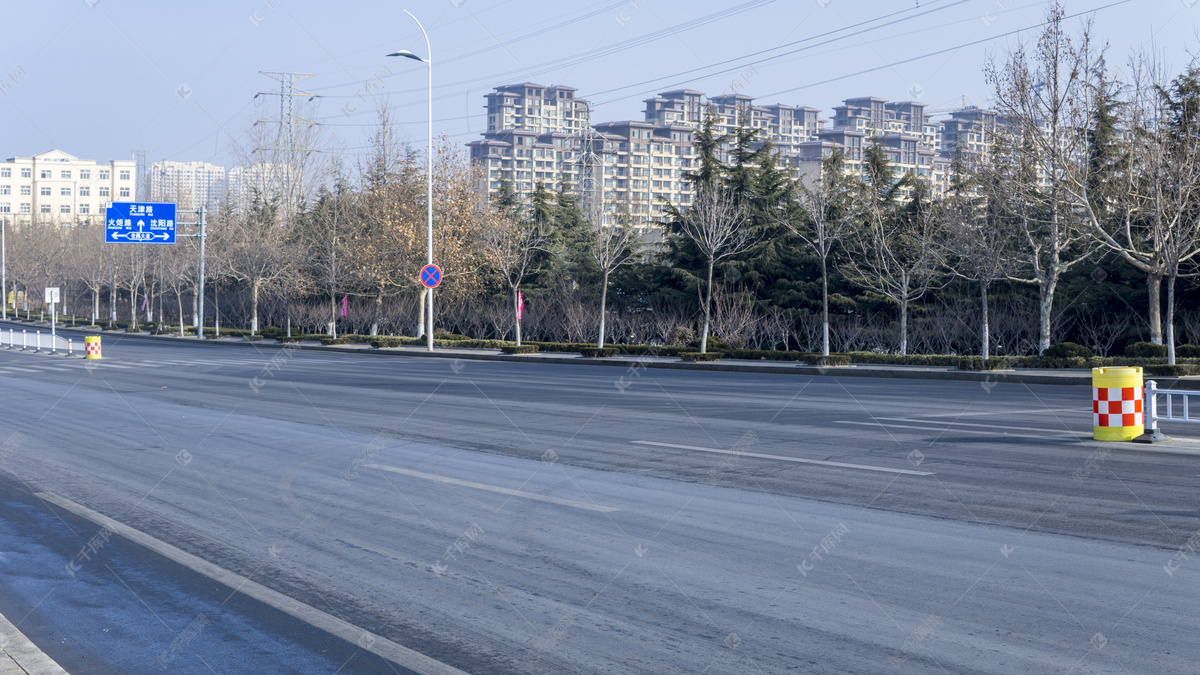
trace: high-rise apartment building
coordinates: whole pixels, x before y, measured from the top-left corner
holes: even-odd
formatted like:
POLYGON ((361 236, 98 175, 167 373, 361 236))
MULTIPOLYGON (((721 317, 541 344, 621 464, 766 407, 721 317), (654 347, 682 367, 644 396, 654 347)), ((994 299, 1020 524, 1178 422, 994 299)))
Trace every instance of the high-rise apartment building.
POLYGON ((9 159, 0 163, 0 215, 10 222, 59 224, 63 225, 101 223, 108 202, 134 199, 136 161, 130 160, 112 160, 105 162, 81 159, 59 150, 51 150, 31 157, 9 159))
POLYGON ((149 178, 149 201, 176 203, 179 210, 195 210, 202 206, 214 211, 226 195, 227 179, 225 168, 204 162, 187 162, 161 161, 151 164, 149 178))
MULTIPOLYGON (((876 97, 854 97, 833 108, 832 120, 822 119, 818 108, 782 104, 756 105, 752 96, 737 92, 708 97, 702 92, 686 89, 667 91, 645 100, 644 119, 590 124, 588 100, 576 98, 574 88, 526 83, 500 87, 488 95, 488 130, 481 140, 468 143, 473 164, 483 173, 483 189, 492 196, 506 185, 523 199, 541 183, 550 189, 577 189, 584 184, 593 186, 587 199, 598 199, 609 223, 618 211, 630 214, 636 224, 647 224, 664 219, 664 201, 686 206, 692 198, 686 176, 695 161, 694 135, 711 114, 715 133, 731 135, 740 127, 760 130, 759 142, 771 142, 779 161, 798 178, 816 175, 823 160, 836 152, 844 153, 847 173, 861 174, 865 149, 878 141, 898 175, 909 173, 928 182, 936 195, 943 191, 949 175, 949 150, 952 146, 983 153, 996 115, 972 107, 957 111, 945 120, 934 121, 926 104, 912 101, 892 102, 876 97)), ((729 162, 735 145, 730 139, 717 150, 720 160, 729 162)))

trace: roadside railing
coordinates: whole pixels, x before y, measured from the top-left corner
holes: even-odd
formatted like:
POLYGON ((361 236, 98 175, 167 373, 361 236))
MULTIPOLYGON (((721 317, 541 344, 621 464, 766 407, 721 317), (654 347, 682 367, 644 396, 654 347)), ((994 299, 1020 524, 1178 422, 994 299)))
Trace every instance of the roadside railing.
POLYGON ((1159 389, 1155 381, 1151 380, 1145 383, 1144 393, 1145 433, 1136 441, 1150 443, 1168 440, 1158 427, 1159 421, 1200 423, 1200 406, 1191 406, 1190 399, 1195 396, 1200 404, 1200 390, 1159 389), (1192 416, 1191 409, 1197 409, 1197 416, 1192 416), (1166 405, 1160 405, 1161 400, 1166 405))
POLYGON ((44 352, 54 354, 63 353, 69 356, 74 356, 74 345, 73 340, 52 334, 48 331, 6 328, 8 329, 0 329, 0 347, 24 351, 44 352))

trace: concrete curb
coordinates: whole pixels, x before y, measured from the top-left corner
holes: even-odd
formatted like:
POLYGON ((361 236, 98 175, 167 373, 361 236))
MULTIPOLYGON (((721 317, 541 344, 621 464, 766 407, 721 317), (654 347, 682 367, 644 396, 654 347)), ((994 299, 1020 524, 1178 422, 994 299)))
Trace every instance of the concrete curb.
MULTIPOLYGON (((449 351, 445 348, 432 352, 401 348, 383 348, 288 344, 262 341, 220 341, 73 329, 61 329, 59 333, 68 331, 88 335, 107 335, 125 339, 159 341, 180 344, 197 344, 279 349, 288 348, 297 350, 381 356, 400 356, 467 360, 621 367, 639 366, 664 369, 768 374, 978 382, 988 385, 1007 384, 1092 386, 1091 372, 1063 370, 1062 374, 1022 372, 1017 370, 1001 371, 962 371, 951 369, 934 370, 921 366, 887 366, 874 367, 869 364, 835 367, 818 367, 788 363, 764 364, 745 362, 718 362, 694 363, 679 361, 639 361, 635 358, 594 358, 535 355, 511 355, 491 353, 487 350, 449 351)), ((1176 377, 1155 377, 1161 388, 1175 387, 1183 383, 1196 384, 1197 380, 1182 380, 1176 377)))
POLYGON ((29 675, 68 675, 66 671, 45 654, 11 623, 4 616, 0 614, 0 649, 22 669, 29 675))

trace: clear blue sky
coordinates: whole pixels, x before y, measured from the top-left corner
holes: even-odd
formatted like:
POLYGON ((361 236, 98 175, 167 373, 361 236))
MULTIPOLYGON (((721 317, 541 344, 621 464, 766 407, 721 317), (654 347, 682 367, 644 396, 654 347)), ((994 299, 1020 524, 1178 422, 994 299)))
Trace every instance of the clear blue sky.
MULTIPOLYGON (((967 103, 987 106, 990 93, 980 71, 991 50, 1002 49, 1031 34, 1005 35, 1042 21, 1045 5, 1041 0, 655 0, 555 2, 528 0, 344 0, 214 0, 184 3, 143 0, 40 0, 4 3, 5 29, 0 51, 0 156, 26 156, 55 147, 88 159, 129 158, 134 150, 147 150, 151 159, 200 160, 232 165, 231 139, 243 139, 254 120, 278 117, 279 97, 254 95, 280 86, 258 71, 312 72, 299 86, 323 97, 309 104, 309 116, 322 124, 322 147, 341 146, 350 160, 367 143, 376 96, 388 96, 405 131, 423 145, 425 133, 425 69, 417 62, 383 56, 399 48, 426 54, 418 28, 401 10, 411 10, 429 29, 434 51, 434 131, 465 143, 484 129, 483 94, 496 85, 526 81, 573 86, 596 104, 593 122, 641 117, 642 100, 658 91, 686 87, 715 94, 736 89, 766 101, 830 109, 846 97, 873 95, 895 100, 920 99, 941 110, 967 103)), ((1124 64, 1131 50, 1149 44, 1178 72, 1197 50, 1200 1, 1177 0, 1067 0, 1068 13, 1095 10, 1096 34, 1110 43, 1110 64, 1124 64)))

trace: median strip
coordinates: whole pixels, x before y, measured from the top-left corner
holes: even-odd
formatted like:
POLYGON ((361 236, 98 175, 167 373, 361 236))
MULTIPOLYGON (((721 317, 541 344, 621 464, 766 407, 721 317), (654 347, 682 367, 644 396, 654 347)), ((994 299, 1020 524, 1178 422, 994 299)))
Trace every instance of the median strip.
POLYGON ((920 471, 855 464, 755 453, 658 442, 646 441, 632 441, 633 444, 673 448, 720 454, 733 455, 798 463, 811 464, 861 470, 873 471, 906 475, 931 476, 933 472, 920 471))

